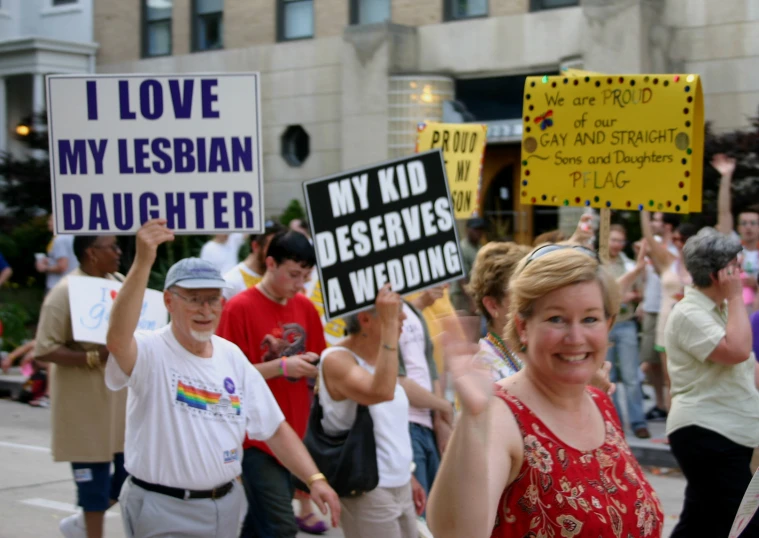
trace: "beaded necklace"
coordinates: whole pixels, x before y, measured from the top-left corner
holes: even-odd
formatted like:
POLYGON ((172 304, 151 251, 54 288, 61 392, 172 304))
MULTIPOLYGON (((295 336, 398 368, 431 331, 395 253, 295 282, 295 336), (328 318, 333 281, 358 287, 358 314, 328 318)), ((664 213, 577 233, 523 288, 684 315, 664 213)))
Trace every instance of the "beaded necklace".
POLYGON ((491 346, 501 357, 503 360, 507 361, 513 370, 517 372, 521 369, 522 365, 521 361, 507 345, 503 341, 500 337, 491 331, 489 331, 485 339, 491 346))

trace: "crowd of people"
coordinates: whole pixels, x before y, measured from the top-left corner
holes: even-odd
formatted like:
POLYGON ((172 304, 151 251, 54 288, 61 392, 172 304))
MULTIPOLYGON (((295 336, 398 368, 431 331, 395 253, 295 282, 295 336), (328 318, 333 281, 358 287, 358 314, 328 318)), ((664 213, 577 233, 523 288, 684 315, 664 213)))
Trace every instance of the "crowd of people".
MULTIPOLYGON (((60 522, 64 537, 103 537, 106 510, 119 502, 128 537, 166 536, 292 538, 300 531, 321 535, 329 528, 314 506, 349 538, 416 537, 427 525, 435 537, 586 536, 662 536, 663 507, 627 443, 626 431, 639 438, 650 438, 649 421, 666 420, 667 441, 687 480, 683 511, 672 537, 726 536, 752 475, 752 458, 759 443, 759 362, 755 359, 759 322, 759 211, 741 211, 735 229, 729 196, 735 162, 720 154, 712 164, 722 174, 717 227, 697 230, 670 214, 641 212, 641 240, 633 245, 634 259, 626 256, 626 228, 612 224, 604 256, 594 248, 593 216, 583 215, 573 236, 543 235, 530 247, 506 241, 483 242, 487 223, 478 217, 468 221, 461 247, 467 278, 403 297, 385 285, 373 308, 345 317, 343 339, 328 338, 321 312, 305 291, 314 287, 316 256, 306 222, 295 220, 287 228, 271 219, 260 236, 216 236, 203 247, 200 258, 179 260, 166 274, 163 297, 172 322, 156 332, 135 331, 157 248, 175 237, 162 220, 147 221, 137 233, 135 258, 125 277, 118 272, 121 252, 115 236, 56 237, 36 267, 49 278, 35 340, 13 356, 49 372, 53 460, 70 463, 81 512, 60 522), (73 341, 66 274, 114 279, 123 283, 113 305, 106 346, 73 341), (642 381, 653 386, 655 407, 644 413, 642 381), (248 239, 251 253, 240 262, 237 253, 248 239)), ((755 517, 743 536, 759 536, 759 517, 755 517)))

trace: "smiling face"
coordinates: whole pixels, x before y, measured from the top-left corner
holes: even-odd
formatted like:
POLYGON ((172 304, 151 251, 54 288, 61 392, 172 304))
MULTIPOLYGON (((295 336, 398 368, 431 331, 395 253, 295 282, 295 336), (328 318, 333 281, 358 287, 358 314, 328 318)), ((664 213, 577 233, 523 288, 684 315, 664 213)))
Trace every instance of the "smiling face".
POLYGON ((206 342, 210 341, 217 328, 223 303, 221 289, 185 289, 175 286, 164 292, 164 302, 171 316, 172 324, 177 332, 186 339, 198 342, 206 342))
POLYGON ((586 386, 597 370, 603 365, 608 347, 608 335, 613 320, 606 320, 601 285, 596 281, 590 281, 570 285, 553 291, 534 301, 530 318, 516 320, 520 339, 527 348, 528 366, 535 374, 550 384, 575 385, 586 386))

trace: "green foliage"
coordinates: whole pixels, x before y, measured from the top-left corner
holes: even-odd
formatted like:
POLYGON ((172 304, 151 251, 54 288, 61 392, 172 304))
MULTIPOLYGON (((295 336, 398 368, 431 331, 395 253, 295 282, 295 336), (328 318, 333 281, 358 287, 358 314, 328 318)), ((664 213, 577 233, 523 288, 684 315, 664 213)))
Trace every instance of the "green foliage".
POLYGON ((27 330, 27 325, 31 320, 30 315, 22 305, 17 303, 3 302, 0 306, 0 321, 3 327, 2 342, 2 351, 11 351, 23 343, 23 341, 29 337, 29 333, 27 330))
POLYGON ((47 114, 43 112, 33 117, 24 118, 24 123, 33 126, 33 131, 23 140, 29 149, 38 150, 38 157, 16 158, 7 153, 0 155, 0 177, 4 177, 4 182, 0 184, 0 198, 8 210, 9 214, 19 222, 24 222, 41 213, 48 213, 52 207, 51 198, 50 167, 48 155, 47 114))
POLYGON ((299 200, 294 199, 290 201, 287 207, 282 214, 279 220, 282 225, 288 226, 291 221, 297 219, 305 219, 306 215, 304 209, 301 204, 299 200))
POLYGON ((35 261, 34 254, 45 251, 52 236, 47 228, 47 217, 35 217, 12 229, 7 233, 0 233, 0 251, 13 269, 13 274, 11 282, 24 287, 35 287, 44 288, 45 276, 37 272, 34 266, 35 261))

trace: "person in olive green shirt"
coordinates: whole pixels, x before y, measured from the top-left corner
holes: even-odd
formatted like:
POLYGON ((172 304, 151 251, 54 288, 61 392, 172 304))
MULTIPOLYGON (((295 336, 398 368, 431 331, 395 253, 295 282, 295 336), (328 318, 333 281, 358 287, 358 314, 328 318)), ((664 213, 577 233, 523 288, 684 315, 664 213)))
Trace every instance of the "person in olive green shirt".
POLYGON ((455 310, 465 313, 467 315, 475 315, 476 311, 476 306, 466 291, 466 285, 468 284, 471 271, 478 252, 481 246, 481 242, 487 228, 487 224, 485 220, 481 218, 472 218, 467 221, 467 234, 460 244, 462 255, 465 278, 453 283, 450 288, 450 298, 455 310))

